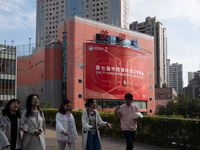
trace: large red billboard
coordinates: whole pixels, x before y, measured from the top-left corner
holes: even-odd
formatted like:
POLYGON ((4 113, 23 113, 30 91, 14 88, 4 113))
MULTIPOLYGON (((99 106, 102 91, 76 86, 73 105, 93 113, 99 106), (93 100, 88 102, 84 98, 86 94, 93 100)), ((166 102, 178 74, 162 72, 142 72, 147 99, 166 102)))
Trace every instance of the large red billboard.
POLYGON ((148 100, 148 87, 147 76, 148 78, 147 71, 147 58, 145 54, 140 52, 140 51, 129 48, 113 45, 102 44, 94 43, 85 43, 85 54, 84 59, 85 63, 84 72, 85 70, 84 95, 85 99, 89 98, 104 99, 124 99, 124 95, 127 93, 132 93, 134 96, 134 100, 148 100))

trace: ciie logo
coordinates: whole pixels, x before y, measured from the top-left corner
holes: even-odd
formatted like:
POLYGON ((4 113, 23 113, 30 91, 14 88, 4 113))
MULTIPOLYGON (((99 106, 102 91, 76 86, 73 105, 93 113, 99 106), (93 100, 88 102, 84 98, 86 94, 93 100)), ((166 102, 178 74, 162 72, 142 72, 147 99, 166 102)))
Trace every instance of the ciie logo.
POLYGON ((89 50, 92 51, 93 50, 93 46, 89 46, 89 50))
POLYGON ((108 47, 105 47, 105 49, 102 47, 94 47, 94 50, 97 50, 102 51, 100 50, 107 51, 108 49, 108 47))

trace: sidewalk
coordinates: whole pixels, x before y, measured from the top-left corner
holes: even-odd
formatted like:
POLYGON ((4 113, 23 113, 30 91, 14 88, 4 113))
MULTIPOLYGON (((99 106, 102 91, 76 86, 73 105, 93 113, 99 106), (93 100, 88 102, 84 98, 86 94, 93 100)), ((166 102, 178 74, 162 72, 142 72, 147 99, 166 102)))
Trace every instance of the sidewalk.
MULTIPOLYGON (((102 150, 125 150, 126 144, 124 140, 108 138, 104 137, 101 137, 102 150)), ((47 127, 45 133, 46 145, 46 149, 49 150, 58 150, 58 146, 56 137, 56 133, 55 128, 51 127, 47 127)), ((158 146, 146 144, 136 142, 134 148, 134 150, 176 150, 171 148, 166 148, 158 146)), ((79 134, 76 140, 76 150, 82 150, 82 138, 81 134, 79 134)))

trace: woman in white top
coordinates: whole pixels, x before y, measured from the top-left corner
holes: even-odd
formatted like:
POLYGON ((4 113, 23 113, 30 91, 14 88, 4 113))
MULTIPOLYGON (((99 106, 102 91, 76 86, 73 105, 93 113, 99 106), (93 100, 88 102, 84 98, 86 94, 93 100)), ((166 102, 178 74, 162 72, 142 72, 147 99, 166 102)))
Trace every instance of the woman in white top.
POLYGON ((93 99, 93 98, 89 98, 91 99, 88 99, 85 105, 87 109, 84 112, 83 110, 82 119, 82 150, 101 150, 100 134, 99 130, 99 126, 103 126, 107 125, 110 128, 112 128, 112 126, 110 123, 102 121, 101 117, 100 116, 98 111, 96 109, 95 111, 96 105, 96 100, 93 99))
POLYGON ((73 116, 71 112, 71 102, 68 100, 64 100, 60 106, 58 110, 58 112, 56 116, 56 130, 57 138, 59 145, 59 150, 65 150, 66 144, 68 144, 69 150, 75 150, 75 141, 77 134, 76 126, 75 125, 75 121, 73 116))

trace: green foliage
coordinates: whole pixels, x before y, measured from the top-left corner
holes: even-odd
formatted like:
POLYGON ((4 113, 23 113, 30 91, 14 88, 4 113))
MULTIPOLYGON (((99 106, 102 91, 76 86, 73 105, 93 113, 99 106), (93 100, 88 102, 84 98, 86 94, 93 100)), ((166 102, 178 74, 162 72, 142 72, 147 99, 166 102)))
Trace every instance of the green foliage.
POLYGON ((47 105, 47 103, 45 99, 44 101, 41 101, 39 105, 41 109, 46 108, 51 108, 51 104, 52 105, 50 101, 47 105))
MULTIPOLYGON (((166 117, 148 116, 144 116, 144 118, 143 119, 138 121, 138 125, 136 137, 136 141, 152 144, 165 146, 168 147, 174 147, 178 149, 185 150, 193 150, 200 149, 200 120, 194 119, 184 119, 182 118, 184 117, 180 116, 176 119, 174 115, 173 118, 166 117)), ((114 120, 114 118, 113 113, 101 113, 100 111, 100 113, 102 120, 106 121, 112 124, 112 129, 109 128, 105 126, 101 127, 100 128, 101 135, 114 138, 123 138, 119 120, 114 120)), ((59 111, 56 109, 43 109, 47 125, 50 125, 55 127, 56 121, 55 123, 55 119, 56 113, 59 111)), ((82 125, 81 121, 82 111, 74 110, 72 112, 74 116, 76 124, 77 130, 80 132, 82 129, 82 125)))
POLYGON ((183 116, 185 118, 200 118, 200 100, 198 99, 190 99, 186 96, 182 94, 179 94, 175 99, 175 101, 172 101, 168 102, 166 106, 158 105, 156 109, 156 114, 159 115, 174 116, 183 116))

